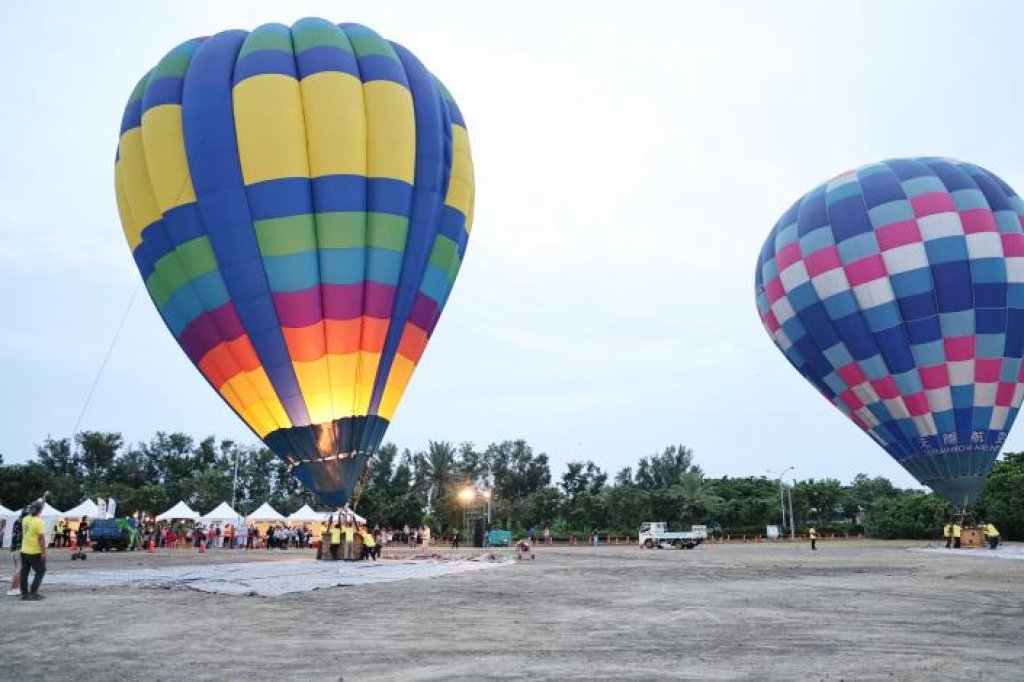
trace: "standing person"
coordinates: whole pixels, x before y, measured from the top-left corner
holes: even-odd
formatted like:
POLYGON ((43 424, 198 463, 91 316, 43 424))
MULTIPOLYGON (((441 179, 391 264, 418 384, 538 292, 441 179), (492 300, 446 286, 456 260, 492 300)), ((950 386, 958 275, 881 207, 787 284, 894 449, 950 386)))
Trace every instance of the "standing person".
POLYGON ((328 531, 330 534, 330 553, 333 561, 337 561, 339 558, 339 548, 341 541, 341 527, 337 525, 331 525, 329 521, 328 531))
POLYGON ((529 541, 531 546, 535 544, 535 537, 536 533, 535 531, 535 527, 531 525, 528 531, 529 541))
POLYGON ((459 532, 456 528, 453 533, 452 538, 451 545, 453 549, 458 550, 459 548, 459 532))
POLYGON ((22 531, 24 519, 28 516, 28 507, 21 510, 21 512, 12 529, 12 533, 11 554, 13 563, 13 567, 10 588, 6 596, 21 596, 20 583, 21 559, 20 553, 23 535, 22 531))
POLYGON ((420 533, 420 537, 422 541, 422 548, 424 552, 429 552, 429 548, 431 536, 431 532, 429 527, 425 524, 422 528, 420 533))
POLYGON ((29 510, 29 515, 22 521, 21 566, 20 582, 22 600, 40 600, 44 598, 37 593, 46 571, 46 554, 45 525, 40 516, 44 505, 40 500, 32 504, 29 510), (30 572, 34 572, 33 582, 29 584, 28 577, 30 572))
POLYGON ((84 550, 88 540, 89 527, 88 516, 83 516, 76 531, 76 556, 84 560, 85 556, 84 550))
POLYGON ((62 544, 64 527, 65 523, 64 519, 59 519, 56 524, 54 530, 54 537, 53 544, 54 548, 61 548, 62 544))
POLYGON ((816 546, 817 534, 816 528, 812 526, 809 529, 808 533, 811 545, 812 551, 816 550, 816 546))
POLYGON ((998 546, 1000 539, 1000 534, 996 527, 989 521, 985 526, 985 534, 988 541, 990 550, 995 550, 998 546))
POLYGON ((343 528, 344 540, 344 555, 345 561, 353 561, 355 528, 352 520, 346 520, 343 528))
POLYGON ((945 548, 948 549, 951 547, 952 539, 952 524, 949 520, 943 527, 943 536, 945 539, 945 548))
POLYGON ((543 533, 544 533, 544 545, 551 545, 552 543, 550 527, 545 526, 543 533))
POLYGON ((599 536, 598 531, 595 527, 592 531, 592 544, 594 547, 598 546, 599 542, 599 536))
POLYGON ((952 532, 954 550, 961 548, 961 540, 962 528, 959 521, 955 521, 952 526, 951 532, 952 532))

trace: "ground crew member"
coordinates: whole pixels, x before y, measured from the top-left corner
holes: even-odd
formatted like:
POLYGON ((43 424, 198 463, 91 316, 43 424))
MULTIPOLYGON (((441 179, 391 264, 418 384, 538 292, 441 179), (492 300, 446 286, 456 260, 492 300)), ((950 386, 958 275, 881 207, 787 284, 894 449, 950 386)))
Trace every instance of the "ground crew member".
POLYGON ((952 542, 952 522, 947 522, 943 528, 943 537, 946 539, 945 548, 950 549, 952 542))
POLYGON ((29 507, 29 515, 22 520, 21 568, 20 577, 21 600, 38 600, 44 598, 37 593, 46 571, 46 545, 44 533, 45 525, 40 516, 43 506, 43 501, 36 501, 29 507), (33 580, 30 586, 28 579, 30 571, 34 572, 33 580))
POLYGON ((362 559, 370 558, 376 560, 379 550, 376 546, 376 542, 368 529, 364 527, 361 532, 362 540, 362 559))
POLYGON ((817 531, 815 527, 810 527, 808 532, 812 550, 816 550, 817 531))
POLYGON ((985 534, 989 543, 989 549, 994 550, 997 548, 1000 538, 999 532, 995 526, 990 522, 985 525, 985 534))
POLYGON ((959 549, 961 546, 961 538, 962 528, 959 522, 954 522, 951 529, 953 540, 953 545, 955 549, 959 549))
POLYGON ((345 553, 345 561, 353 561, 353 550, 355 530, 353 523, 347 520, 343 530, 344 534, 345 547, 344 551, 345 553))
POLYGON ((341 540, 341 526, 334 526, 330 528, 330 552, 332 560, 337 561, 339 557, 338 556, 339 547, 341 540))

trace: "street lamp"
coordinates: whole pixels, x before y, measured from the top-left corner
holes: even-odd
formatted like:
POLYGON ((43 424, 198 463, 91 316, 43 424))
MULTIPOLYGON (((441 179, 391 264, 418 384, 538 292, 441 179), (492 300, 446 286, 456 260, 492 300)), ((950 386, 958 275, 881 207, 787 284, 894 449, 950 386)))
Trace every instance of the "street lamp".
MULTIPOLYGON (((782 525, 781 529, 783 534, 786 526, 786 514, 784 492, 783 484, 782 480, 784 475, 796 467, 791 466, 781 471, 778 475, 778 479, 780 494, 780 508, 782 519, 782 525)), ((776 474, 771 470, 766 470, 766 472, 774 476, 776 474)), ((792 525, 792 517, 790 520, 792 525)))

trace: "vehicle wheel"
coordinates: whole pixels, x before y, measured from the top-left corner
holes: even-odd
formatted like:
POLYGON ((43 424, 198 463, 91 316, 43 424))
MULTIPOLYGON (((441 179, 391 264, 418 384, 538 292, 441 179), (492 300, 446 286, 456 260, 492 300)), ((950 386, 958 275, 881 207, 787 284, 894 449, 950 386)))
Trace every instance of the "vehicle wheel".
POLYGON ((696 546, 695 545, 691 543, 686 545, 685 544, 685 549, 692 549, 696 546))
POLYGON ((651 539, 647 538, 644 542, 643 548, 647 549, 651 549, 653 547, 653 543, 651 539))

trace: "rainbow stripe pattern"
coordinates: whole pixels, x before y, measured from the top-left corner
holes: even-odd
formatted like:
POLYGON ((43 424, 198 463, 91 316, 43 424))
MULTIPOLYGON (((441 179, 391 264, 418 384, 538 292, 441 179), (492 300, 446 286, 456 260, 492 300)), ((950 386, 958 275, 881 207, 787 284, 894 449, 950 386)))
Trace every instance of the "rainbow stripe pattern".
POLYGON ((346 504, 367 461, 379 444, 442 312, 462 262, 472 223, 475 186, 469 140, 460 110, 446 89, 409 51, 362 26, 308 18, 289 27, 272 23, 249 32, 233 30, 186 42, 169 52, 136 86, 124 111, 115 164, 116 197, 124 234, 154 304, 183 351, 228 404, 274 452, 288 462, 294 475, 329 504, 346 504))
POLYGON ((892 159, 844 173, 806 194, 785 213, 772 230, 761 251, 755 274, 755 301, 765 329, 792 365, 811 383, 913 475, 957 505, 974 502, 1024 399, 1024 229, 1024 202, 1003 180, 976 165, 940 158, 892 159))

